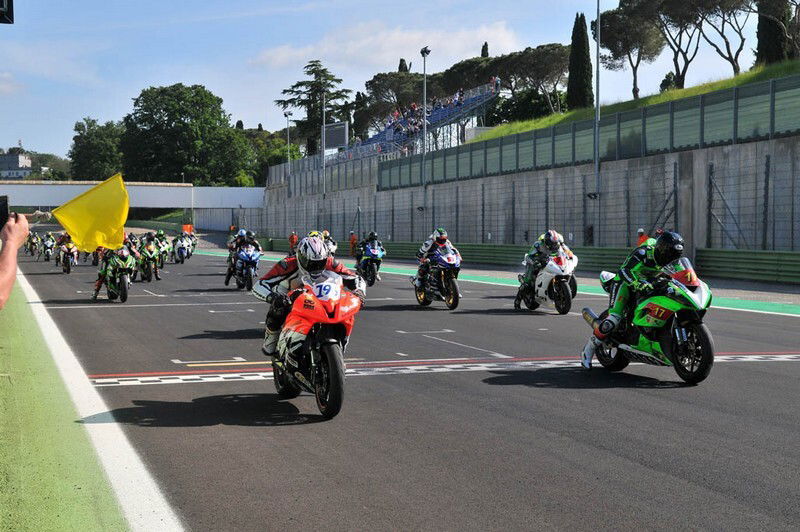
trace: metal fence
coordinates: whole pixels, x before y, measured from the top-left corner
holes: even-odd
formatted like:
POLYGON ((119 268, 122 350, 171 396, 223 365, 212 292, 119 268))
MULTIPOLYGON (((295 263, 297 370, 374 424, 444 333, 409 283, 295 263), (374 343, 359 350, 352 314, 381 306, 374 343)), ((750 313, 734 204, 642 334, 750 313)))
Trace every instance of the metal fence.
POLYGON ((792 169, 792 165, 775 165, 773 156, 767 155, 762 158, 749 160, 742 163, 738 172, 719 172, 713 163, 707 166, 707 196, 708 200, 707 219, 708 230, 705 247, 719 249, 734 249, 792 251, 800 249, 800 198, 800 178, 792 169))
MULTIPOLYGON (((792 135, 800 134, 800 75, 760 83, 756 83, 606 116, 600 120, 600 156, 603 161, 617 160, 792 135)), ((424 183, 438 183, 541 169, 576 165, 592 161, 594 146, 594 120, 587 120, 536 130, 428 153, 422 167, 422 155, 380 162, 377 188, 384 190, 418 186, 424 183)))

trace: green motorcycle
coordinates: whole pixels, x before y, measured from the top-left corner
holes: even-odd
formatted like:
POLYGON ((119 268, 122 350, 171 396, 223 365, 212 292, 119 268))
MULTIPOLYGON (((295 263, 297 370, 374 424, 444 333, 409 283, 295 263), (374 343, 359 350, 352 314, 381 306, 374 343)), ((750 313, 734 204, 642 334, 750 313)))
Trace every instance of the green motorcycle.
POLYGON ((160 255, 159 251, 153 243, 147 243, 142 249, 140 253, 139 270, 141 281, 151 282, 153 278, 155 268, 158 263, 160 255))
POLYGON ((112 254, 108 262, 106 278, 107 294, 109 300, 113 301, 119 298, 120 302, 126 302, 128 298, 128 293, 131 283, 131 276, 136 266, 134 258, 125 246, 112 254))
MULTIPOLYGON (((651 365, 673 367, 680 378, 689 384, 696 384, 708 377, 714 361, 714 343, 710 332, 703 322, 703 318, 712 301, 712 294, 707 284, 699 279, 689 259, 681 258, 664 267, 653 283, 653 290, 633 296, 618 327, 598 350, 596 356, 601 365, 610 371, 620 371, 633 361, 651 365)), ((584 308, 583 313, 584 320, 594 329, 608 315, 606 310, 598 317, 590 308, 584 308)), ((614 283, 614 274, 605 271, 601 275, 601 282, 605 291, 611 294, 614 283)))

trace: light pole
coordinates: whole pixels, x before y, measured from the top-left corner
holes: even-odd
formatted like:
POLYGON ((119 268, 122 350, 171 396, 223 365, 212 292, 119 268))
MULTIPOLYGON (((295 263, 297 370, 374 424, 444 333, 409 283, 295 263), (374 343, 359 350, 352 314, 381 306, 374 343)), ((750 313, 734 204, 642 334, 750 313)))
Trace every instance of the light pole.
POLYGON ((427 45, 420 50, 423 61, 423 98, 422 105, 423 117, 422 115, 423 125, 422 154, 422 170, 423 200, 424 204, 423 206, 424 220, 427 220, 427 185, 426 164, 427 142, 427 81, 426 60, 431 51, 427 45))
POLYGON ((596 19, 596 55, 595 60, 596 64, 595 97, 595 151, 594 155, 595 163, 595 186, 597 206, 597 220, 595 230, 593 233, 594 240, 593 245, 599 246, 601 215, 601 211, 600 207, 601 203, 600 196, 601 185, 600 168, 600 57, 601 35, 601 23, 600 0, 597 0, 596 19))
POLYGON ((326 98, 325 89, 323 85, 322 102, 322 120, 321 143, 320 151, 322 172, 322 183, 323 199, 325 199, 326 193, 326 163, 325 159, 326 141, 326 98))
POLYGON ((287 169, 290 173, 290 160, 291 162, 290 153, 290 134, 289 130, 290 126, 290 117, 294 114, 290 111, 284 111, 284 115, 287 121, 287 169))

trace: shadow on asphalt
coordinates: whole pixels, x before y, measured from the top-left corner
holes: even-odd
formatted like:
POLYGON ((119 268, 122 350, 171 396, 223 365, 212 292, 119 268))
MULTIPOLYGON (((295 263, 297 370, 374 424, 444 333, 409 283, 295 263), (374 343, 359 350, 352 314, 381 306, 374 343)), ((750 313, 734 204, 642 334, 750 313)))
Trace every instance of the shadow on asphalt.
POLYGON ((99 298, 95 301, 91 301, 91 294, 87 294, 82 297, 67 299, 54 299, 42 300, 41 303, 47 305, 75 305, 96 304, 98 305, 119 303, 107 299, 105 291, 101 291, 99 298))
POLYGON ((206 330, 202 333, 193 334, 181 337, 178 339, 188 339, 197 340, 202 339, 225 340, 240 340, 263 339, 264 335, 264 328, 255 328, 253 329, 227 330, 206 330))
POLYGON ((380 305, 375 302, 371 303, 368 299, 366 304, 363 310, 374 311, 401 311, 418 310, 420 311, 443 310, 435 306, 423 307, 415 303, 399 304, 392 304, 380 305))
POLYGON ((144 427, 199 427, 223 425, 256 426, 280 426, 315 423, 325 420, 321 415, 301 414, 296 406, 274 394, 231 394, 196 398, 188 402, 172 401, 133 400, 133 406, 121 408, 98 414, 76 421, 83 424, 119 423, 144 427))
POLYGON ((521 370, 501 371, 490 372, 495 376, 485 378, 483 382, 490 385, 517 386, 527 386, 539 388, 590 389, 625 388, 668 389, 680 388, 689 386, 680 381, 664 381, 644 376, 627 373, 613 373, 600 368, 588 372, 582 368, 564 367, 560 368, 548 368, 530 371, 521 370))
POLYGON ((551 316, 556 314, 552 312, 535 311, 525 310, 515 310, 512 308, 489 308, 485 309, 472 309, 458 310, 453 313, 457 314, 500 315, 538 316, 551 316))

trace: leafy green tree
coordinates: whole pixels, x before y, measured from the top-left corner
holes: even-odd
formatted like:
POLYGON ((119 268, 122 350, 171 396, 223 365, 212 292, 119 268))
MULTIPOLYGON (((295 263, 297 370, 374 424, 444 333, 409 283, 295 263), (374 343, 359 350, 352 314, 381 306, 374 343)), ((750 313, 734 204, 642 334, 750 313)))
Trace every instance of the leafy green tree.
POLYGON ((483 58, 488 58, 489 56, 489 51, 488 42, 484 42, 481 49, 481 55, 479 55, 483 58))
MULTIPOLYGON (((519 90, 514 97, 496 99, 493 106, 489 109, 486 115, 486 125, 490 127, 508 122, 527 120, 544 117, 550 115, 551 111, 546 98, 534 89, 519 90)), ((562 106, 566 105, 566 93, 560 92, 550 97, 560 100, 562 106)))
POLYGON ((170 86, 145 88, 134 101, 134 110, 123 118, 124 130, 121 141, 122 157, 126 178, 137 181, 179 182, 183 173, 188 181, 200 185, 231 185, 241 170, 252 171, 255 157, 243 131, 230 127, 230 116, 222 109, 222 99, 216 96, 201 85, 191 85, 175 84, 170 86))
POLYGON ((331 115, 335 114, 341 104, 346 102, 349 95, 352 91, 340 88, 342 80, 334 75, 317 60, 311 60, 304 68, 304 72, 309 79, 299 81, 281 92, 288 98, 276 100, 276 104, 285 110, 289 108, 299 109, 305 111, 305 117, 295 121, 298 133, 305 139, 307 155, 315 155, 318 151, 318 140, 321 134, 322 122, 323 99, 326 107, 327 122, 331 122, 331 115))
MULTIPOLYGON (((651 19, 641 18, 637 13, 618 8, 601 13, 601 47, 607 50, 607 54, 600 55, 602 64, 611 70, 623 70, 629 66, 632 72, 633 82, 632 94, 634 99, 639 99, 638 71, 642 62, 651 63, 660 55, 665 46, 665 42, 661 33, 651 19)), ((592 22, 592 31, 595 41, 597 40, 597 20, 592 22)))
POLYGON ((242 130, 244 129, 244 125, 242 120, 237 120, 235 127, 237 129, 242 130))
POLYGON ((259 131, 263 131, 263 127, 261 123, 258 123, 257 130, 259 131))
POLYGON ((401 58, 399 62, 398 68, 398 72, 402 73, 406 73, 409 72, 409 67, 406 62, 404 58, 401 58))
POLYGON ((633 14, 641 19, 649 19, 659 28, 672 55, 676 88, 684 88, 686 76, 690 66, 696 57, 699 49, 703 22, 692 3, 688 1, 662 0, 621 0, 619 7, 629 13, 633 14))
POLYGON ((528 85, 536 90, 545 98, 551 113, 561 113, 563 108, 561 99, 557 97, 564 84, 567 75, 569 64, 570 47, 555 43, 538 46, 532 49, 528 49, 523 65, 527 72, 528 85))
POLYGON ((792 54, 792 46, 790 42, 790 36, 787 30, 790 26, 792 13, 789 0, 759 0, 749 6, 751 12, 755 11, 758 16, 757 36, 756 63, 765 64, 770 64, 787 60, 792 54))
MULTIPOLYGON (((286 162, 287 158, 286 134, 285 129, 274 134, 270 134, 266 132, 248 132, 248 137, 255 155, 255 177, 254 182, 259 186, 263 186, 266 182, 270 166, 278 165, 286 162)), ((297 144, 292 143, 289 148, 290 159, 293 160, 303 157, 297 144)))
POLYGON ((593 76, 586 22, 584 14, 578 13, 575 18, 572 34, 568 67, 569 77, 567 85, 567 105, 569 109, 575 109, 594 106, 594 98, 592 84, 593 76))
POLYGON ((661 93, 665 92, 669 90, 672 90, 676 88, 675 81, 675 77, 674 72, 670 71, 665 76, 661 83, 659 88, 661 93))
POLYGON ((73 178, 79 180, 99 180, 106 179, 123 169, 122 154, 120 146, 123 129, 121 123, 111 121, 101 124, 95 119, 87 117, 75 124, 72 145, 68 155, 71 160, 70 168, 73 178))
POLYGON ((734 75, 738 75, 741 70, 739 59, 746 43, 745 28, 750 14, 745 8, 748 0, 686 0, 687 4, 693 8, 698 19, 701 23, 699 27, 702 38, 714 49, 716 53, 731 65, 734 75))

